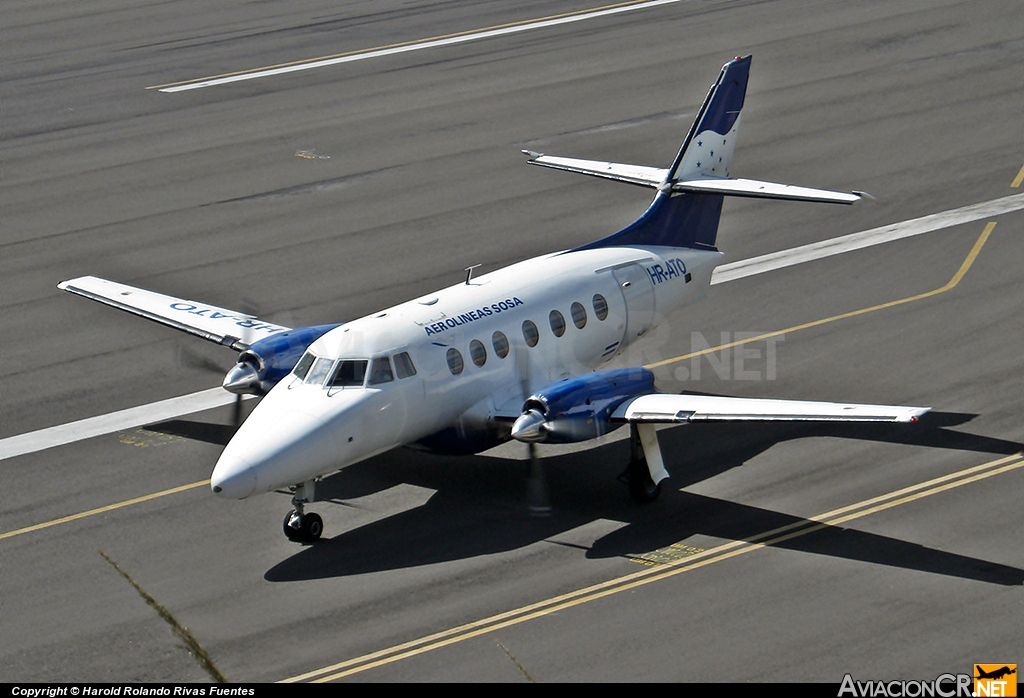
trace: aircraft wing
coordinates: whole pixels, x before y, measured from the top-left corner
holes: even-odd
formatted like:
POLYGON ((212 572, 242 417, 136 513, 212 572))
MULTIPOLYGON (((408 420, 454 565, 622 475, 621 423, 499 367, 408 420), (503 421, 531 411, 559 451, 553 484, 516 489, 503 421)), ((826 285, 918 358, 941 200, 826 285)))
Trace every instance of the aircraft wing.
POLYGON ((249 314, 194 301, 177 298, 92 276, 85 276, 59 283, 58 288, 111 306, 228 347, 241 351, 258 339, 292 329, 283 326, 262 321, 249 314))
POLYGON ((703 421, 847 421, 912 422, 931 408, 921 407, 852 404, 772 399, 760 399, 682 394, 648 394, 626 401, 612 415, 612 419, 643 423, 681 423, 703 421))

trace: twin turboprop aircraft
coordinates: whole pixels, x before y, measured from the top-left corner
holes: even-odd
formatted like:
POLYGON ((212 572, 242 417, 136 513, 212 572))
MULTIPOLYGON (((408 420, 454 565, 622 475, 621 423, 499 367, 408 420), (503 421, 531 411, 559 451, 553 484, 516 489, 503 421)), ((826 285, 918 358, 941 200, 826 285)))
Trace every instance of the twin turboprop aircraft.
POLYGON ((744 420, 915 421, 927 408, 658 393, 651 370, 641 367, 607 370, 601 368, 673 311, 704 296, 721 254, 714 245, 725 195, 851 204, 858 195, 728 177, 752 59, 750 55, 728 62, 708 94, 671 166, 667 169, 557 157, 528 152, 530 163, 655 188, 655 200, 638 220, 617 233, 577 248, 535 258, 474 278, 470 269, 465 282, 350 322, 290 329, 227 309, 176 298, 89 276, 62 282, 58 287, 176 328, 242 352, 222 384, 227 391, 264 396, 227 445, 212 472, 212 491, 235 499, 288 487, 295 493, 283 526, 288 539, 312 543, 323 533, 322 518, 304 509, 313 499, 317 479, 397 446, 407 445, 450 454, 477 453, 512 438, 531 444, 581 442, 629 424, 633 448, 627 476, 631 494, 638 502, 655 500, 667 474, 655 431, 655 424, 744 420))

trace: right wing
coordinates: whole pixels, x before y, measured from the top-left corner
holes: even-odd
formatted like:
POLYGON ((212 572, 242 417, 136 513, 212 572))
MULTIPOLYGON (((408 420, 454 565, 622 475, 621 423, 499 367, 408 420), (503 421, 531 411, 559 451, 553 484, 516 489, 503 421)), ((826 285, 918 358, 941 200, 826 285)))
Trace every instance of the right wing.
POLYGON ((59 283, 58 288, 111 306, 225 346, 241 352, 258 339, 289 330, 290 328, 262 321, 248 314, 194 301, 177 298, 92 276, 85 276, 59 283))
POLYGON ((658 393, 641 396, 625 402, 613 413, 612 418, 639 423, 681 423, 701 421, 855 421, 914 422, 931 408, 919 407, 853 404, 809 401, 731 397, 684 394, 667 394, 658 393))

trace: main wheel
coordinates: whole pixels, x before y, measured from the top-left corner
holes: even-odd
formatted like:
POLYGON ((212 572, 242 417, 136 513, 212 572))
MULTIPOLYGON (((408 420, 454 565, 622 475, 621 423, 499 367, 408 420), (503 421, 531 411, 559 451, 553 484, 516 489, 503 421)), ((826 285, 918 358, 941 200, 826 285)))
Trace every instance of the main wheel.
POLYGON ((649 503, 658 499, 661 489, 661 483, 654 484, 645 460, 640 460, 630 464, 627 470, 627 476, 630 495, 636 503, 649 503))

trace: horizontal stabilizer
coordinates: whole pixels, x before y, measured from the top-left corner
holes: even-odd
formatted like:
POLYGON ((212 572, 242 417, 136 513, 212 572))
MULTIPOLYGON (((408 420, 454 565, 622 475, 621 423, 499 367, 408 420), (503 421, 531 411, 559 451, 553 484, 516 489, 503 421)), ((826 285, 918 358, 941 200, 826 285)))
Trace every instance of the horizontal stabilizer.
POLYGON ((58 288, 114 307, 239 351, 258 340, 291 329, 280 325, 264 322, 248 314, 203 303, 173 297, 92 276, 86 276, 58 283, 58 288))
MULTIPOLYGON (((861 199, 860 194, 833 191, 741 178, 705 177, 672 182, 671 191, 676 192, 705 193, 744 197, 776 199, 813 202, 851 204, 861 199)), ((667 169, 639 165, 553 156, 523 150, 530 158, 527 163, 545 167, 603 178, 651 188, 659 188, 666 184, 667 169)))
POLYGON ((843 421, 914 422, 931 408, 919 407, 853 404, 790 400, 745 398, 681 394, 649 394, 625 402, 613 413, 612 418, 632 422, 680 423, 700 421, 843 421))
POLYGON ((614 163, 610 162, 551 156, 524 150, 523 152, 531 157, 528 163, 545 167, 584 174, 644 186, 656 188, 664 183, 669 170, 658 168, 638 165, 614 163))
POLYGON ((778 199, 812 202, 851 204, 860 200, 861 196, 855 193, 847 193, 790 185, 748 179, 712 178, 702 178, 675 182, 672 186, 673 191, 722 194, 732 196, 778 199))

